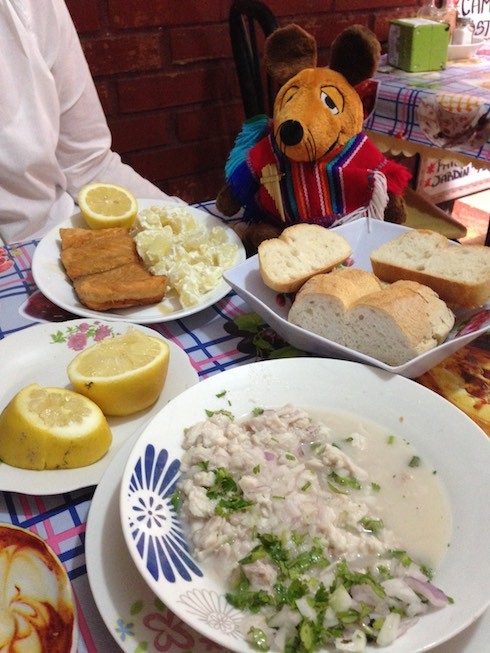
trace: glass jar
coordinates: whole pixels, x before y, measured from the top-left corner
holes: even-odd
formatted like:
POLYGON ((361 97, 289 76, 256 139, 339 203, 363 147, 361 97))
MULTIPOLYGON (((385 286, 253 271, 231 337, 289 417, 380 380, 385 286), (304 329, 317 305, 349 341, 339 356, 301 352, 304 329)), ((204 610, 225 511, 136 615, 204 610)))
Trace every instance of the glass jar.
POLYGON ((454 45, 464 45, 471 44, 473 40, 473 36, 475 27, 474 23, 472 19, 468 17, 459 17, 456 22, 456 24, 453 35, 451 43, 454 45))
POLYGON ((453 35, 456 25, 458 14, 455 1, 453 0, 444 0, 442 4, 441 9, 443 15, 442 22, 445 22, 449 24, 450 34, 450 41, 452 41, 453 35))
POLYGON ((417 17, 429 20, 440 22, 442 18, 443 13, 440 7, 438 7, 435 0, 430 0, 420 7, 417 13, 417 17))

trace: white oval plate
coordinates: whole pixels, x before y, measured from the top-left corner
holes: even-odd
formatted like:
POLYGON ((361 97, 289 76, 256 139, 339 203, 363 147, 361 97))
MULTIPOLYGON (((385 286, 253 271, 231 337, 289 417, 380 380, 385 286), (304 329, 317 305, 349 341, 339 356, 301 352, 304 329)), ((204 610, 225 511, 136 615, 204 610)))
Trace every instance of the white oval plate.
POLYGON ((145 429, 133 448, 121 480, 120 507, 123 533, 132 558, 150 589, 181 619, 210 639, 239 653, 252 653, 252 648, 239 636, 238 625, 241 614, 225 601, 225 588, 217 580, 206 575, 186 551, 185 540, 170 498, 178 478, 184 429, 205 418, 207 410, 230 410, 237 418, 249 414, 254 407, 277 407, 289 402, 307 408, 350 412, 373 421, 412 443, 422 457, 436 469, 447 492, 452 512, 453 529, 451 545, 435 576, 435 582, 455 601, 454 605, 424 616, 406 634, 384 649, 383 653, 416 653, 430 649, 454 636, 477 619, 490 602, 490 562, 487 554, 490 531, 490 504, 488 500, 490 457, 490 443, 481 429, 453 405, 423 386, 398 375, 354 362, 316 358, 292 358, 254 363, 235 368, 204 380, 167 404, 145 429), (158 503, 161 512, 151 511, 158 503))
MULTIPOLYGON (((33 383, 46 387, 71 387, 66 371, 68 364, 80 350, 94 343, 96 335, 125 333, 130 326, 153 336, 164 338, 154 330, 143 326, 97 320, 80 319, 71 321, 40 324, 12 334, 0 341, 0 359, 2 366, 2 382, 0 386, 0 411, 4 408, 13 396, 24 386, 33 383)), ((171 341, 167 341, 170 348, 169 367, 164 388, 157 402, 150 408, 127 417, 109 417, 108 421, 113 435, 112 445, 104 457, 92 465, 75 469, 34 471, 17 468, 0 462, 0 490, 39 495, 57 494, 97 484, 116 453, 124 442, 162 408, 173 397, 198 382, 198 376, 185 352, 171 341)))
MULTIPOLYGON (((197 313, 214 304, 225 296, 230 290, 230 286, 222 279, 216 288, 205 295, 200 303, 190 308, 182 309, 179 303, 165 299, 158 304, 107 311, 96 311, 89 309, 78 300, 72 284, 65 272, 60 257, 60 245, 59 228, 88 228, 80 213, 76 213, 67 220, 50 231, 37 246, 32 259, 32 272, 35 283, 44 295, 55 304, 76 315, 144 324, 161 323, 182 318, 197 313)), ((220 226, 225 229, 229 240, 238 246, 236 265, 245 260, 245 252, 242 242, 235 232, 218 218, 201 209, 189 206, 188 209, 195 218, 203 222, 206 227, 220 226)), ((138 199, 139 210, 149 209, 153 206, 168 206, 169 202, 154 200, 138 199)))

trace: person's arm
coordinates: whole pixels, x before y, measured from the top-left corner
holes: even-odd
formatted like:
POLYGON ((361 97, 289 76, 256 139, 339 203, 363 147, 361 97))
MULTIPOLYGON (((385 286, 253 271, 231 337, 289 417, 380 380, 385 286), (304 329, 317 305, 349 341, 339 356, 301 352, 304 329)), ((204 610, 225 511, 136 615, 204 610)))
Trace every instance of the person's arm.
MULTIPOLYGON (((44 46, 51 59, 50 66, 58 91, 60 106, 60 132, 57 150, 57 156, 67 180, 67 190, 76 201, 79 189, 85 184, 94 181, 102 181, 114 183, 124 186, 141 198, 182 200, 171 198, 128 165, 123 164, 119 155, 111 150, 111 136, 99 98, 75 28, 65 4, 63 0, 52 0, 57 19, 45 27, 44 46)), ((47 23, 42 15, 39 19, 47 23)))

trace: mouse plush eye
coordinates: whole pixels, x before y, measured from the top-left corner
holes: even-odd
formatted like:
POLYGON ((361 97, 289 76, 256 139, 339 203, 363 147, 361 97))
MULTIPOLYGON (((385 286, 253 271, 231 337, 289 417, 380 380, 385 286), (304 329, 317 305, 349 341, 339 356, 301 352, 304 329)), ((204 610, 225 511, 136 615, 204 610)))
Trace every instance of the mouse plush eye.
POLYGON ((333 115, 339 115, 343 108, 343 97, 337 88, 332 86, 333 87, 323 87, 320 91, 320 98, 322 102, 331 111, 333 115))
POLYGON ((339 110, 336 105, 334 101, 328 94, 323 91, 321 93, 321 99, 324 104, 331 110, 334 115, 338 115, 339 114, 339 110))

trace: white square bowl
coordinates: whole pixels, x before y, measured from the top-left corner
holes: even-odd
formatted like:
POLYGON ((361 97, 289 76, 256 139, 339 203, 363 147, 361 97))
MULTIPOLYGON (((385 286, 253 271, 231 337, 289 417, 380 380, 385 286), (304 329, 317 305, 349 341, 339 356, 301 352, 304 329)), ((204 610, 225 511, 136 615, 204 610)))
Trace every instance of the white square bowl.
MULTIPOLYGON (((298 349, 321 356, 363 362, 406 377, 415 378, 421 375, 490 328, 490 303, 479 309, 455 311, 456 320, 455 325, 445 342, 399 366, 391 366, 362 353, 343 346, 288 322, 287 318, 290 307, 294 298, 293 294, 281 294, 267 287, 263 282, 259 271, 258 256, 256 255, 222 274, 226 281, 247 303, 258 314, 287 342, 298 349)), ((352 248, 351 262, 353 267, 371 271, 370 253, 382 244, 394 238, 410 228, 367 218, 361 218, 333 229, 348 240, 352 248)))

